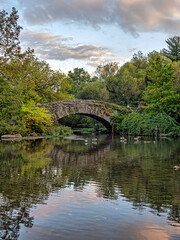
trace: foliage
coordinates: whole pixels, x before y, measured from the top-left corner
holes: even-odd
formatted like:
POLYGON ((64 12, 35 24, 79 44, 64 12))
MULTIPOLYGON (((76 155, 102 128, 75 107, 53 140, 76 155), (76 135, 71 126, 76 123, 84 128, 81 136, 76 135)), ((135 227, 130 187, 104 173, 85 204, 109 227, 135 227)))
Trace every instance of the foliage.
POLYGON ((180 61, 176 62, 174 62, 172 63, 173 73, 173 80, 174 88, 178 91, 176 92, 180 92, 180 61))
POLYGON ((101 130, 103 129, 104 131, 104 127, 101 123, 94 119, 90 117, 81 115, 72 115, 65 117, 59 121, 64 125, 69 126, 74 129, 82 129, 83 132, 83 129, 88 131, 101 130))
POLYGON ((98 67, 96 69, 95 73, 97 77, 98 77, 100 81, 105 81, 106 78, 112 76, 116 75, 117 71, 118 73, 119 67, 119 63, 117 62, 113 62, 106 64, 102 64, 98 65, 98 67))
POLYGON ((121 123, 118 130, 121 130, 123 134, 144 135, 156 135, 163 134, 172 135, 176 136, 180 134, 180 125, 171 117, 165 113, 159 113, 155 115, 145 113, 141 114, 133 112, 124 118, 121 123))
POLYGON ((117 108, 117 113, 112 115, 111 118, 112 116, 112 124, 115 131, 117 132, 121 130, 121 123, 126 116, 131 112, 130 110, 126 108, 121 106, 121 107, 119 106, 118 110, 117 108))
POLYGON ((71 135, 73 132, 70 127, 64 126, 53 126, 51 127, 46 129, 46 130, 43 135, 48 136, 56 137, 67 136, 71 135))
POLYGON ((112 117, 112 124, 115 131, 116 132, 121 131, 121 123, 126 116, 125 114, 121 113, 119 114, 114 114, 112 117))
POLYGON ((13 91, 14 99, 18 100, 26 104, 29 100, 33 100, 40 103, 56 101, 61 100, 69 99, 72 97, 67 93, 71 88, 71 79, 64 74, 58 71, 53 71, 47 63, 31 56, 22 61, 21 59, 14 59, 10 61, 6 64, 0 66, 1 73, 5 76, 10 87, 13 91))
POLYGON ((7 80, 1 76, 0 77, 0 115, 4 114, 3 113, 4 108, 8 108, 13 110, 13 106, 12 108, 13 102, 13 91, 10 87, 7 80))
POLYGON ((131 62, 134 66, 140 70, 140 69, 143 70, 143 69, 145 70, 147 68, 148 62, 147 56, 144 55, 143 52, 139 51, 137 53, 133 54, 133 56, 131 60, 131 62))
POLYGON ((68 75, 72 80, 72 85, 71 83, 72 87, 71 90, 69 92, 73 94, 75 97, 80 89, 81 90, 84 83, 92 82, 93 80, 91 78, 89 73, 82 68, 76 68, 72 71, 70 71, 69 70, 68 75))
POLYGON ((96 126, 84 128, 82 127, 77 128, 77 127, 73 129, 76 130, 77 130, 81 132, 86 132, 91 133, 97 131, 106 132, 107 130, 103 125, 97 124, 96 126))
POLYGON ((0 103, 0 135, 8 133, 10 134, 21 133, 22 135, 31 134, 34 132, 41 135, 51 124, 50 115, 44 110, 30 106, 29 102, 33 100, 34 104, 48 102, 68 99, 72 98, 68 92, 71 87, 71 79, 59 71, 53 71, 46 62, 41 61, 33 56, 33 51, 29 49, 22 54, 19 39, 20 30, 23 28, 18 25, 17 21, 19 17, 15 8, 14 7, 9 17, 8 13, 4 10, 0 12, 0 33, 1 37, 0 42, 0 103))
POLYGON ((33 50, 32 50, 28 48, 23 54, 21 51, 20 43, 19 38, 20 32, 22 28, 17 22, 19 17, 17 13, 17 9, 13 7, 11 12, 8 17, 8 13, 4 10, 0 11, 0 59, 1 64, 6 63, 11 59, 17 58, 21 59, 25 59, 27 55, 28 56, 33 54, 33 50))
POLYGON ((2 55, 6 58, 13 57, 17 56, 20 52, 19 39, 20 30, 23 28, 17 24, 17 21, 19 17, 17 14, 17 10, 14 8, 12 8, 12 11, 8 17, 8 13, 5 10, 1 11, 0 12, 0 37, 1 35, 0 42, 0 55, 2 55))
POLYGON ((52 125, 51 116, 46 109, 33 106, 28 106, 22 105, 22 121, 25 125, 27 134, 28 133, 37 133, 41 134, 45 132, 47 128, 51 126, 52 125))
POLYGON ((162 51, 165 55, 165 56, 169 58, 173 61, 177 61, 176 62, 180 60, 180 36, 173 36, 175 37, 171 37, 166 40, 167 45, 168 49, 165 49, 165 47, 162 51))
POLYGON ((108 101, 109 97, 109 94, 106 88, 106 87, 105 83, 98 81, 94 81, 96 82, 87 83, 83 86, 82 90, 79 91, 78 98, 81 99, 91 99, 95 100, 108 101))
POLYGON ((41 134, 46 131, 47 128, 52 125, 51 116, 46 110, 42 108, 34 107, 30 104, 25 106, 24 104, 19 105, 14 103, 11 106, 3 108, 0 116, 1 116, 2 120, 0 122, 0 135, 7 134, 14 134, 19 133, 24 136, 28 134, 41 134))
POLYGON ((4 78, 14 98, 13 100, 20 101, 22 103, 26 103, 31 100, 33 100, 37 103, 51 102, 61 100, 70 99, 71 97, 68 92, 69 92, 71 88, 72 80, 63 73, 59 71, 53 71, 50 67, 45 61, 41 61, 33 56, 33 50, 28 49, 26 52, 22 53, 21 50, 19 38, 20 30, 23 28, 19 26, 17 22, 19 17, 15 8, 13 8, 11 13, 8 18, 8 13, 4 11, 0 12, 0 35, 2 36, 0 44, 0 57, 1 61, 0 68, 0 76, 4 78))
POLYGON ((21 133, 23 136, 25 132, 26 132, 23 126, 21 125, 12 125, 3 120, 3 121, 0 122, 0 136, 5 134, 9 134, 13 135, 19 133, 21 133))
POLYGON ((144 69, 144 65, 142 64, 143 68, 140 68, 140 66, 136 66, 135 63, 135 58, 133 61, 125 64, 120 68, 116 75, 110 75, 110 76, 106 78, 106 87, 110 94, 110 100, 118 104, 125 105, 134 104, 132 105, 137 105, 138 99, 140 99, 143 89, 144 91, 145 85, 146 69, 144 69))
MULTIPOLYGON (((180 36, 175 36, 166 40, 167 45, 167 49, 163 49, 161 53, 153 51, 146 56, 141 52, 134 54, 131 60, 120 67, 117 62, 99 65, 96 70, 94 78, 83 68, 76 68, 72 71, 69 71, 68 76, 61 72, 52 70, 46 62, 40 60, 33 55, 33 50, 29 49, 22 53, 19 38, 22 27, 18 25, 18 14, 16 9, 12 7, 12 11, 9 15, 5 10, 0 11, 0 109, 0 134, 11 133, 20 133, 24 135, 34 132, 42 134, 51 123, 49 115, 45 112, 41 115, 41 110, 31 107, 28 102, 33 101, 35 105, 39 103, 45 103, 76 98, 85 99, 92 99, 102 101, 97 103, 104 114, 111 115, 114 110, 118 111, 117 115, 113 116, 113 123, 117 129, 121 129, 121 122, 125 121, 128 110, 124 112, 120 107, 116 107, 108 106, 102 102, 107 101, 124 106, 128 106, 130 110, 136 108, 141 105, 141 109, 145 113, 156 115, 163 112, 180 122, 179 108, 180 92, 180 86, 179 82, 180 76, 180 36)), ((85 120, 86 124, 93 125, 93 121, 85 120)), ((83 126, 83 118, 79 118, 79 124, 83 126)))
POLYGON ((156 113, 161 112, 165 112, 176 119, 178 119, 178 114, 179 114, 177 110, 178 109, 180 105, 179 104, 180 94, 178 93, 173 81, 173 71, 172 64, 163 59, 159 54, 156 54, 155 59, 151 58, 149 62, 149 65, 147 70, 148 82, 149 80, 148 85, 144 92, 144 96, 143 97, 147 104, 144 108, 147 112, 152 112, 156 113))

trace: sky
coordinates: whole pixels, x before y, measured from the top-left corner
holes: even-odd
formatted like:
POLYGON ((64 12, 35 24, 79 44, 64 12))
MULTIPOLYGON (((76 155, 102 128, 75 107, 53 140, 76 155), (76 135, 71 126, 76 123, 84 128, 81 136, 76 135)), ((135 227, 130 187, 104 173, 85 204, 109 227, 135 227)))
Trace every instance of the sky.
POLYGON ((113 62, 117 62, 121 65, 130 60, 135 52, 142 51, 145 55, 154 50, 159 51, 167 47, 165 40, 176 35, 180 36, 180 0, 0 0, 0 11, 5 9, 9 14, 14 6, 17 9, 19 17, 18 24, 23 27, 20 37, 21 45, 24 50, 28 47, 35 50, 37 58, 47 61, 54 70, 60 70, 65 73, 77 67, 83 68, 92 75, 98 65, 113 62))

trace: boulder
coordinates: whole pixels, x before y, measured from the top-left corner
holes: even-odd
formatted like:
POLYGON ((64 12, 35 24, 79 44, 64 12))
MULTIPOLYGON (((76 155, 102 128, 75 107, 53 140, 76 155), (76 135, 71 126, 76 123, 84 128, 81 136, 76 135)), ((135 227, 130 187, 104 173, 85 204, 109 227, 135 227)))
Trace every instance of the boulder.
POLYGON ((22 135, 20 134, 16 134, 14 135, 3 135, 1 136, 1 140, 7 140, 20 139, 22 138, 22 135))

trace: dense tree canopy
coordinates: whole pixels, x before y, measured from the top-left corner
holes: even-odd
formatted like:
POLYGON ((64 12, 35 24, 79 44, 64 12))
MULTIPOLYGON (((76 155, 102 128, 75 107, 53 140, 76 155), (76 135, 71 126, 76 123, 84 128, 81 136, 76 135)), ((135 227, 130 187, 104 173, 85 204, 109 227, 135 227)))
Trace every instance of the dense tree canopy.
MULTIPOLYGON (((155 51, 145 55, 140 51, 133 55, 132 59, 121 66, 116 62, 112 62, 107 64, 100 64, 92 77, 84 68, 75 68, 66 75, 60 71, 55 71, 44 61, 40 60, 34 56, 33 50, 29 49, 22 53, 19 38, 22 27, 18 25, 18 13, 16 9, 12 7, 12 11, 9 15, 5 10, 0 11, 0 119, 0 133, 18 132, 23 130, 25 135, 28 128, 23 106, 31 109, 31 105, 36 104, 77 98, 84 99, 93 99, 102 101, 106 101, 130 107, 136 111, 140 111, 152 115, 163 113, 168 115, 179 121, 180 79, 180 36, 169 37, 166 41, 167 45, 167 49, 163 49, 160 53, 155 51)), ((36 109, 31 111, 31 120, 35 121, 38 114, 36 109)), ((116 120, 121 122, 125 117, 122 112, 116 120)), ((43 118, 37 121, 33 123, 39 125, 43 122, 43 118)))
POLYGON ((70 92, 72 80, 63 73, 59 71, 53 71, 47 63, 34 57, 33 50, 28 49, 27 51, 23 52, 21 50, 19 38, 21 27, 17 22, 19 17, 15 8, 13 8, 9 16, 7 12, 3 10, 0 13, 0 67, 0 116, 1 120, 0 125, 0 133, 16 133, 20 131, 23 134, 28 134, 28 124, 32 126, 31 130, 35 129, 42 133, 42 129, 46 129, 46 123, 49 125, 48 121, 44 121, 44 119, 49 118, 45 111, 41 114, 42 110, 35 109, 36 113, 35 116, 33 109, 28 116, 32 123, 27 123, 27 111, 23 112, 23 104, 27 104, 27 108, 31 108, 32 104, 42 103, 62 100, 71 98, 70 92), (43 126, 37 130, 37 125, 43 126), (42 117, 37 118, 38 115, 42 117))
POLYGON ((172 116, 176 118, 178 118, 178 110, 180 95, 177 91, 173 82, 173 71, 172 64, 163 59, 160 55, 157 55, 155 59, 150 61, 147 71, 148 79, 149 79, 149 83, 147 87, 144 92, 144 99, 147 103, 146 110, 158 113, 161 112, 165 112, 172 116))
POLYGON ((98 81, 94 81, 96 82, 87 83, 79 93, 78 97, 81 99, 91 99, 103 101, 108 101, 109 99, 109 94, 106 88, 106 87, 105 83, 98 81))
POLYGON ((82 89, 83 85, 84 84, 92 81, 89 73, 82 68, 76 68, 72 71, 70 71, 69 70, 68 75, 72 80, 72 88, 70 92, 75 96, 77 96, 78 91, 82 89))

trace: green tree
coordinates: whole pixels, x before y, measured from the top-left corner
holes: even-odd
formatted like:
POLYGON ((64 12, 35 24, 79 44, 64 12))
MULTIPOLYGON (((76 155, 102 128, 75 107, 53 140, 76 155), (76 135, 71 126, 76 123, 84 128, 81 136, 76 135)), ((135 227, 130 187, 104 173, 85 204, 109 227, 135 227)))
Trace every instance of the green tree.
POLYGON ((144 69, 144 71, 147 67, 147 62, 148 64, 147 59, 147 57, 140 51, 136 52, 138 53, 133 54, 133 56, 131 60, 131 63, 136 66, 136 67, 140 69, 144 69))
POLYGON ((7 63, 0 66, 1 73, 5 76, 11 88, 14 92, 14 99, 25 103, 29 101, 29 100, 33 100, 38 103, 39 102, 41 103, 69 99, 72 97, 67 93, 71 88, 71 79, 64 74, 58 71, 53 71, 47 63, 36 58, 31 57, 23 60, 21 59, 12 59, 7 63))
POLYGON ((89 73, 82 68, 76 68, 72 71, 69 71, 68 74, 69 77, 71 78, 73 82, 72 83, 72 88, 70 92, 71 93, 76 96, 77 96, 78 91, 81 89, 84 83, 91 82, 91 78, 89 73))
POLYGON ((17 22, 19 18, 17 10, 13 6, 11 14, 10 12, 10 14, 4 10, 0 11, 0 62, 6 62, 10 59, 15 58, 25 58, 25 57, 33 54, 33 50, 29 49, 22 53, 21 50, 19 38, 20 32, 22 28, 17 22))
POLYGON ((21 47, 20 49, 19 43, 20 45, 19 38, 20 30, 23 28, 17 24, 17 21, 19 17, 17 14, 17 10, 14 8, 12 8, 12 11, 8 17, 8 13, 5 10, 1 11, 0 12, 0 48, 1 60, 2 58, 8 58, 17 57, 20 53, 21 47))
POLYGON ((145 83, 146 71, 144 68, 135 67, 137 66, 132 62, 127 62, 129 63, 124 64, 119 70, 116 75, 110 75, 110 76, 106 78, 106 85, 110 95, 110 100, 115 103, 125 105, 129 105, 127 104, 133 105, 137 105, 141 97, 143 91, 145 87, 145 83))
POLYGON ((6 122, 11 120, 15 112, 18 111, 20 102, 14 98, 14 93, 15 95, 16 90, 12 88, 11 87, 6 79, 1 76, 0 77, 0 116, 1 122, 5 121, 6 122))
POLYGON ((164 112, 177 119, 178 119, 178 111, 180 94, 178 93, 174 83, 173 80, 173 76, 174 72, 173 71, 172 64, 167 60, 163 58, 160 54, 156 54, 156 56, 154 55, 150 55, 149 64, 147 71, 148 81, 148 85, 145 91, 144 92, 144 99, 148 105, 144 107, 148 112, 158 113, 165 111, 164 112))
POLYGON ((180 92, 180 61, 176 62, 174 61, 172 64, 173 71, 174 71, 173 75, 173 79, 174 85, 178 92, 180 92))
POLYGON ((72 80, 64 74, 58 71, 53 71, 47 63, 34 57, 32 50, 28 49, 26 52, 22 53, 21 50, 19 38, 20 31, 22 28, 17 23, 18 17, 16 9, 14 7, 9 17, 8 13, 4 10, 0 12, 0 87, 0 134, 11 133, 15 133, 28 134, 31 130, 41 134, 50 124, 47 120, 50 116, 44 111, 33 108, 28 104, 34 102, 30 105, 35 105, 37 103, 41 103, 62 100, 72 98, 68 92, 71 88, 71 84, 72 80), (26 111, 32 113, 26 116, 26 120, 23 104, 28 105, 26 111))
POLYGON ((166 41, 168 49, 165 49, 165 47, 162 51, 165 55, 166 56, 172 60, 172 61, 176 61, 176 62, 180 60, 180 36, 173 36, 175 37, 168 38, 166 41))
POLYGON ((104 81, 105 81, 106 78, 112 76, 116 75, 117 71, 118 73, 119 68, 119 64, 116 62, 112 62, 104 65, 102 64, 98 66, 95 72, 95 73, 99 79, 99 80, 104 81))
POLYGON ((78 96, 79 99, 91 99, 95 100, 108 101, 109 97, 108 91, 107 91, 105 83, 97 81, 96 82, 88 83, 87 82, 79 93, 78 96))

